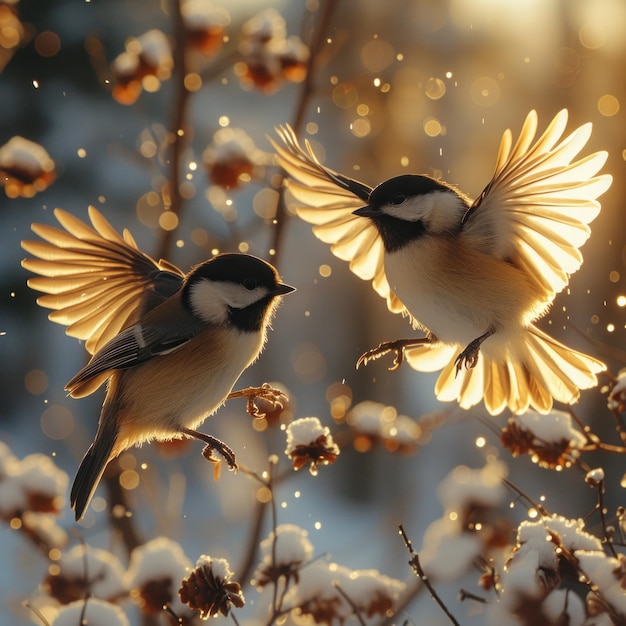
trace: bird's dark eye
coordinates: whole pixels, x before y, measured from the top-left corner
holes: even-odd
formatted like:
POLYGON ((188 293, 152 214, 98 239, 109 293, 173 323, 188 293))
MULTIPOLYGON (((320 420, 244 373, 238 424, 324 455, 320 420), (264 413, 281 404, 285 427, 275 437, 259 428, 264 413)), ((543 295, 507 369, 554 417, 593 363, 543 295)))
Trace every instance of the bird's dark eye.
POLYGON ((257 287, 257 284, 255 280, 251 279, 245 279, 243 282, 243 286, 248 290, 252 291, 253 290, 257 287))
POLYGON ((405 200, 405 196, 403 193, 399 192, 392 196, 390 202, 395 205, 399 205, 403 203, 405 200))

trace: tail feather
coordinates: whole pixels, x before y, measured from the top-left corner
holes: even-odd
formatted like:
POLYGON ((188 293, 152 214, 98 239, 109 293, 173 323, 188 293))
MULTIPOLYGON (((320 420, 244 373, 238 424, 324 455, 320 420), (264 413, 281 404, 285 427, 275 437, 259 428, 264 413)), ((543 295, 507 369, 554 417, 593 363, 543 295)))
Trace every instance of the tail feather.
MULTIPOLYGON (((508 358, 489 358, 487 345, 481 350, 475 367, 457 372, 455 360, 462 347, 444 346, 451 351, 451 358, 444 367, 435 385, 435 393, 438 399, 444 401, 457 401, 462 408, 469 408, 483 401, 488 412, 493 415, 499 414, 506 408, 517 414, 522 413, 531 407, 541 413, 546 413, 551 410, 554 400, 567 404, 577 402, 581 390, 597 385, 597 374, 607 369, 601 361, 565 346, 534 326, 530 326, 509 342, 506 351, 508 358)), ((425 365, 430 347, 426 344, 422 350, 407 351, 407 360, 414 369, 430 371, 425 365)), ((442 344, 433 344, 443 355, 442 344)))
POLYGON ((70 500, 71 506, 75 511, 76 521, 81 521, 110 459, 114 456, 112 452, 117 440, 118 430, 115 424, 107 424, 108 420, 101 419, 96 436, 82 460, 71 489, 70 500))

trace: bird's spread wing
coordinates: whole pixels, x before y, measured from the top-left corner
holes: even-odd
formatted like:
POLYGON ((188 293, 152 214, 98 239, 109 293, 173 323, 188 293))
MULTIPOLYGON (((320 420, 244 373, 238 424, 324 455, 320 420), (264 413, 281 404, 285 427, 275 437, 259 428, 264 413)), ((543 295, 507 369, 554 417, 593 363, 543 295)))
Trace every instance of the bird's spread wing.
POLYGON ((608 189, 613 179, 608 175, 595 176, 607 159, 607 152, 598 152, 573 161, 590 138, 591 124, 585 124, 561 140, 567 123, 567 110, 562 110, 554 118, 543 134, 535 141, 537 126, 537 115, 534 110, 528 114, 516 143, 512 145, 512 134, 508 129, 502 137, 493 179, 468 211, 464 219, 464 229, 486 253, 511 262, 524 270, 549 301, 568 284, 569 276, 581 266, 582 258, 579 248, 589 238, 590 230, 588 225, 599 213, 601 204, 595 199, 608 189))
POLYGON ((121 237, 95 207, 89 207, 89 214, 93 228, 65 211, 56 208, 54 215, 65 230, 42 224, 33 224, 31 229, 45 241, 22 241, 22 247, 36 258, 25 259, 22 263, 24 268, 39 275, 27 281, 30 287, 45 294, 37 299, 40 305, 54 310, 48 317, 53 321, 68 326, 67 334, 86 341, 86 349, 93 355, 125 328, 136 322, 141 315, 152 309, 181 288, 184 276, 183 272, 175 266, 163 260, 157 262, 139 250, 131 234, 126 230, 121 237))
POLYGON ((369 186, 338 173, 320 164, 308 143, 305 151, 300 145, 293 130, 288 126, 275 129, 283 144, 270 140, 277 153, 278 162, 290 177, 285 181, 289 191, 300 204, 296 209, 297 214, 306 221, 314 225, 313 231, 320 240, 330 244, 334 255, 349 262, 350 268, 361 279, 372 280, 373 287, 380 296, 386 299, 389 309, 395 313, 406 313, 405 308, 390 288, 385 274, 383 262, 384 250, 382 241, 373 222, 353 215, 353 211, 367 203, 372 190, 369 186))
POLYGON ((155 357, 168 354, 180 348, 195 336, 206 328, 206 325, 183 313, 178 300, 173 298, 165 302, 152 312, 143 317, 141 321, 125 329, 98 350, 87 365, 67 383, 66 388, 73 397, 80 397, 92 393, 110 376, 112 371, 126 368, 141 364, 155 357))

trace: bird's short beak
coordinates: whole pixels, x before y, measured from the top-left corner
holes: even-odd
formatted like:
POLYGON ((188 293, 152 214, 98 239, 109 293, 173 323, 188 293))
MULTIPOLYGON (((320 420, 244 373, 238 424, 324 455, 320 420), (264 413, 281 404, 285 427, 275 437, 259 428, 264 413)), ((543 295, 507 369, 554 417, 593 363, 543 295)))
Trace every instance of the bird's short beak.
POLYGON ((353 211, 353 215, 356 215, 362 217, 375 217, 379 213, 370 205, 366 205, 362 207, 353 211))
POLYGON ((292 292, 296 290, 296 288, 288 285, 286 284, 279 283, 273 291, 273 295, 285 295, 292 292))

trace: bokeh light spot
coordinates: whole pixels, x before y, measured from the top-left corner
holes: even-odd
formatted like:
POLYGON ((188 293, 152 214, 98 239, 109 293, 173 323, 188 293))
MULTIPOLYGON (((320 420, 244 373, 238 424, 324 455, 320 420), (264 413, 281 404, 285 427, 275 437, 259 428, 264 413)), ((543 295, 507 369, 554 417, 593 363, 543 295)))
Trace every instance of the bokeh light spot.
POLYGON ((39 395, 45 392, 48 387, 48 378, 46 373, 40 370, 35 369, 30 371, 25 375, 24 384, 27 392, 35 395, 39 395))
POLYGON ((437 100, 444 96, 446 92, 446 88, 445 84, 440 78, 431 77, 426 81, 425 88, 425 92, 427 97, 433 100, 437 100))
POLYGON ((620 107, 618 99, 614 96, 609 94, 605 94, 599 98, 597 106, 599 111, 602 115, 606 117, 610 117, 616 115, 619 111, 620 107))
POLYGON ((73 414, 65 407, 57 405, 52 405, 43 412, 41 418, 41 429, 50 439, 57 440, 63 440, 70 436, 74 429, 75 423, 73 414))
POLYGON ((379 39, 373 39, 365 44, 361 50, 361 62, 366 69, 372 72, 380 72, 390 65, 395 59, 393 46, 389 42, 379 39))
POLYGON ((55 56, 61 50, 61 44, 59 36, 55 33, 50 31, 43 31, 37 35, 34 42, 37 53, 43 57, 49 58, 55 56))
POLYGON ((333 90, 332 95, 332 100, 336 106, 342 109, 348 109, 356 105, 358 98, 358 92, 355 86, 350 83, 343 82, 345 83, 338 84, 333 90))
POLYGON ((483 107, 493 106, 500 98, 500 87, 496 80, 486 76, 483 76, 474 81, 470 90, 470 96, 473 102, 483 107))

